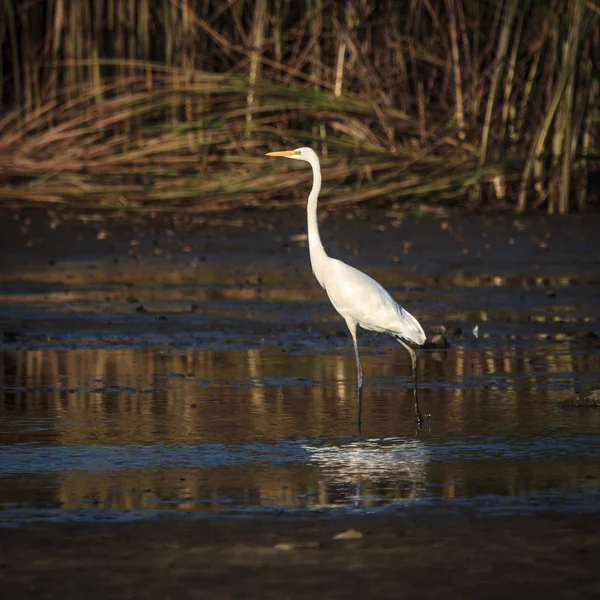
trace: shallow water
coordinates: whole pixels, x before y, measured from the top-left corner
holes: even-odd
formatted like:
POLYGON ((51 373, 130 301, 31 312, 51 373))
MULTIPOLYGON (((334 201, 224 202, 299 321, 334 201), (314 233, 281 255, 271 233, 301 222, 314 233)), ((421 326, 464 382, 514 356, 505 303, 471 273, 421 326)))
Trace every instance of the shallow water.
POLYGON ((369 269, 428 329, 446 325, 450 349, 420 351, 419 373, 421 408, 429 417, 419 430, 412 420, 410 362, 406 351, 389 338, 364 332, 360 341, 366 380, 363 398, 362 431, 358 433, 354 359, 351 340, 302 259, 297 266, 258 263, 250 257, 247 264, 155 261, 150 264, 70 261, 50 269, 33 261, 18 269, 5 269, 0 280, 0 314, 5 328, 0 360, 0 523, 13 524, 35 519, 125 519, 171 511, 199 514, 237 514, 258 511, 399 511, 412 507, 467 507, 488 511, 597 510, 600 497, 600 411, 558 408, 556 403, 600 386, 600 342, 592 333, 598 330, 600 284, 593 271, 577 273, 443 273, 433 277, 381 266, 369 269))

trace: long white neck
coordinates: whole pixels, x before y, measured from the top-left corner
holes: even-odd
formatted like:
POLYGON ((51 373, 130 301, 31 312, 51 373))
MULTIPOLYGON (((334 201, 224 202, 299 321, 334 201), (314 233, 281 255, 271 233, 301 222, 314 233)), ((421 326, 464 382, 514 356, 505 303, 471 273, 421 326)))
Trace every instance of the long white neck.
POLYGON ((315 160, 310 162, 313 172, 313 186, 308 198, 307 208, 308 236, 311 265, 314 274, 321 286, 324 287, 324 269, 327 257, 326 253, 321 242, 318 226, 317 213, 317 205, 318 197, 321 187, 321 173, 318 159, 315 156, 315 160))

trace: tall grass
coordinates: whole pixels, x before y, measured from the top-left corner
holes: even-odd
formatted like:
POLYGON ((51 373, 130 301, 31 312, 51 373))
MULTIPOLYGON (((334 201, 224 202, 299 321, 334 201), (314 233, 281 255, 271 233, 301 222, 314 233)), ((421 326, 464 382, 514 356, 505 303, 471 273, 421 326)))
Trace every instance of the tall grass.
POLYGON ((463 0, 347 0, 344 4, 327 0, 96 0, 89 2, 6 0, 0 7, 0 198, 93 206, 196 210, 220 210, 241 205, 287 202, 301 199, 290 184, 304 182, 307 175, 261 159, 267 149, 308 144, 325 155, 326 183, 324 201, 333 203, 426 198, 431 203, 526 210, 543 205, 551 213, 587 208, 596 198, 587 179, 599 171, 599 85, 600 9, 590 0, 488 0, 480 3, 463 0))

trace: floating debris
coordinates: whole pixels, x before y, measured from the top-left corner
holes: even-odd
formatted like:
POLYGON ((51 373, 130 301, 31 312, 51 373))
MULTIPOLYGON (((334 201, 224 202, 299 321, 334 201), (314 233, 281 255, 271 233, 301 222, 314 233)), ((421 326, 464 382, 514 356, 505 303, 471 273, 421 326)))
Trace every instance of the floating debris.
POLYGON ((574 407, 595 408, 600 408, 600 390, 594 390, 588 394, 584 396, 577 396, 577 395, 570 399, 557 403, 557 406, 564 408, 574 407))

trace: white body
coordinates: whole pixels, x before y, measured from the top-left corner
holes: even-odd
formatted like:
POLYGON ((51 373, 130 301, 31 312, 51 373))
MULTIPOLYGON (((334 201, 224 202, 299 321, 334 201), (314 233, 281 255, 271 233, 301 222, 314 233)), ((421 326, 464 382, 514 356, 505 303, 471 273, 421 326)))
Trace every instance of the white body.
POLYGON ((307 207, 308 233, 311 264, 314 274, 321 285, 326 291, 335 309, 345 320, 354 339, 357 325, 368 330, 388 333, 398 338, 421 345, 425 342, 426 337, 422 328, 416 319, 394 300, 390 294, 375 280, 362 272, 342 262, 327 255, 321 243, 316 213, 318 196, 321 186, 321 176, 319 158, 311 148, 301 148, 294 151, 290 157, 310 162, 313 170, 313 187, 309 196, 307 207))
POLYGON ((423 330, 417 320, 397 302, 392 297, 378 282, 360 271, 338 260, 329 258, 323 269, 323 286, 327 293, 332 304, 337 311, 346 321, 353 320, 362 328, 373 331, 388 333, 419 345, 423 344, 426 338, 423 330))
MULTIPOLYGON (((375 280, 358 270, 342 262, 327 255, 321 243, 316 212, 318 196, 321 186, 321 175, 319 158, 311 148, 299 148, 293 151, 271 152, 268 156, 281 156, 307 162, 311 165, 313 172, 313 186, 308 199, 307 208, 308 236, 311 265, 315 276, 328 295, 335 309, 345 320, 353 339, 357 368, 359 399, 359 407, 363 380, 363 375, 357 342, 357 325, 368 330, 388 333, 395 337, 407 350, 411 356, 413 374, 415 418, 419 424, 423 421, 418 406, 417 377, 417 354, 409 345, 410 342, 421 346, 426 340, 425 333, 417 320, 393 299, 391 295, 375 280)), ((360 408, 359 410, 359 429, 360 427, 360 408)))

